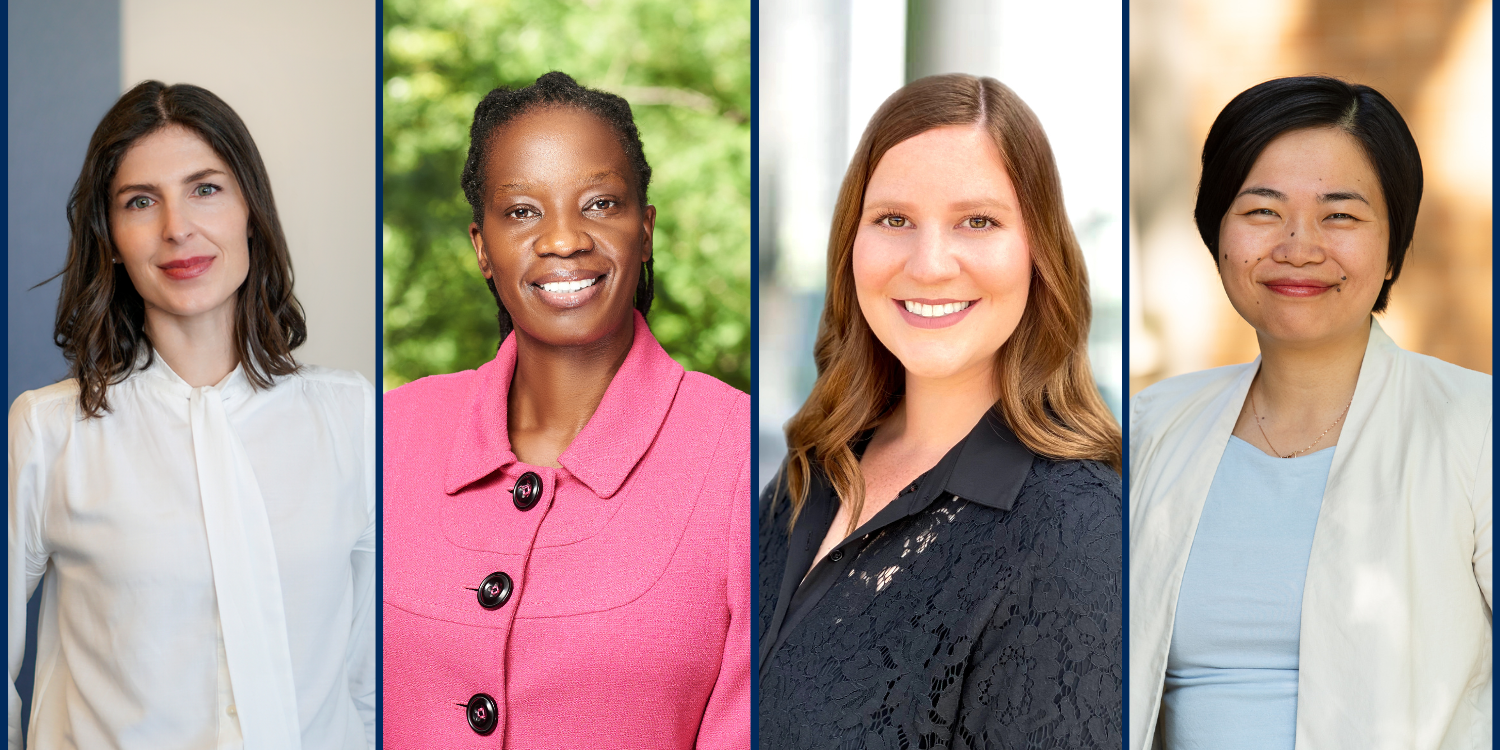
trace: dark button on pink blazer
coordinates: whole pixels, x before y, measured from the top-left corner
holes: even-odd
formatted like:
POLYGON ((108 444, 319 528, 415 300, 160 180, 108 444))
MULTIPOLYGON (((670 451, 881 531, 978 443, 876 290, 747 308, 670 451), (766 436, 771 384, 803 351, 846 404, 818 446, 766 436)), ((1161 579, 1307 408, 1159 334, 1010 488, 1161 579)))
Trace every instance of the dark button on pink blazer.
POLYGON ((507 393, 517 356, 514 336, 479 370, 425 378, 387 393, 384 402, 384 747, 389 748, 749 748, 750 731, 750 578, 749 397, 706 375, 686 372, 665 353, 637 313, 634 344, 592 418, 553 468, 523 465, 511 450, 507 433, 507 393), (480 692, 495 697, 498 727, 485 737, 469 729, 464 705, 480 692), (476 593, 483 579, 504 571, 515 583, 510 599, 494 610, 481 607, 476 593), (528 470, 541 477, 541 498, 529 510, 519 510, 509 491, 528 470))

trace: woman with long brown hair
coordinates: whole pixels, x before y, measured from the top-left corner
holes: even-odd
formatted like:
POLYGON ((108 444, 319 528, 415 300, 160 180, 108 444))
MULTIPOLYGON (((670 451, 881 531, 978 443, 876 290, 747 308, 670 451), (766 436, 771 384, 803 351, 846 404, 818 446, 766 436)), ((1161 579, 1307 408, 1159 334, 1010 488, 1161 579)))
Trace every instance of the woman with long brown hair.
POLYGON ((1050 146, 1036 117, 1016 95, 994 79, 949 74, 916 80, 891 96, 875 114, 855 152, 836 204, 830 240, 827 298, 815 350, 818 378, 806 403, 787 426, 788 459, 760 505, 760 736, 766 748, 843 746, 1008 747, 1033 743, 1039 736, 1064 747, 1119 747, 1121 721, 1120 432, 1092 380, 1085 350, 1091 310, 1082 253, 1067 219, 1050 146))
POLYGON ((9 415, 9 748, 22 747, 21 698, 15 686, 25 645, 27 598, 42 586, 35 677, 26 747, 47 750, 82 748, 355 748, 374 742, 374 391, 360 374, 299 364, 291 354, 307 337, 302 309, 293 293, 292 264, 263 161, 243 121, 222 99, 197 86, 146 81, 122 95, 95 129, 68 204, 70 237, 54 334, 70 365, 70 379, 17 397, 9 415))

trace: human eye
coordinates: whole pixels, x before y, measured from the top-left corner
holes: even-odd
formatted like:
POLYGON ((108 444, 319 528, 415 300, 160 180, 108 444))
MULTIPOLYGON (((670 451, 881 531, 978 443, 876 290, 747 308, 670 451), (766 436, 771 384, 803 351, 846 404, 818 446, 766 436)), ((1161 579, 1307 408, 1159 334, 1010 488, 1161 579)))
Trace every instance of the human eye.
POLYGON ((222 188, 216 185, 206 183, 198 185, 194 188, 192 194, 198 197, 206 197, 221 191, 222 188))
POLYGON ((619 201, 607 198, 599 198, 591 202, 588 206, 588 210, 601 211, 605 211, 619 206, 619 201))
POLYGON ((521 206, 512 209, 505 214, 505 216, 516 219, 528 219, 540 216, 540 213, 531 207, 521 206))
POLYGON ((970 217, 964 220, 963 225, 970 229, 981 230, 998 227, 999 223, 996 219, 990 216, 981 214, 970 217))
POLYGON ((898 229, 907 227, 909 223, 908 219, 896 213, 885 213, 877 217, 873 223, 879 225, 894 229, 898 229))
POLYGON ((127 200, 125 207, 128 210, 142 210, 149 207, 154 204, 155 200, 143 195, 138 195, 127 200))
POLYGON ((1353 215, 1346 213, 1339 212, 1330 215, 1328 218, 1331 220, 1356 220, 1353 215))

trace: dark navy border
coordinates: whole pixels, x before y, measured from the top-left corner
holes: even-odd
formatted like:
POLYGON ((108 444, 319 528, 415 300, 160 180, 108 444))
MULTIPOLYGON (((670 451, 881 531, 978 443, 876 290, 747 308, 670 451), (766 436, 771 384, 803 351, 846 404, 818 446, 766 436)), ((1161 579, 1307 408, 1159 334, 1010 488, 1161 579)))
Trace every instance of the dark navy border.
POLYGON ((377 598, 375 602, 376 685, 375 692, 375 749, 383 747, 383 559, 383 375, 384 371, 383 328, 383 98, 383 49, 384 29, 383 0, 375 0, 375 170, 375 241, 373 250, 375 255, 374 311, 376 320, 375 417, 376 438, 375 451, 375 518, 376 528, 375 551, 376 560, 375 583, 377 598))
MULTIPOLYGON (((760 319, 759 315, 760 223, 759 123, 760 105, 759 46, 759 0, 750 0, 750 47, 751 97, 750 127, 751 137, 750 159, 751 163, 750 288, 750 316, 751 324, 750 347, 751 413, 748 438, 750 442, 750 476, 754 478, 759 456, 758 432, 759 396, 758 390, 760 319)), ((751 513, 750 568, 750 610, 746 613, 751 619, 750 658, 750 748, 759 748, 759 682, 759 616, 755 613, 759 606, 759 554, 756 488, 752 479, 747 512, 751 513)))

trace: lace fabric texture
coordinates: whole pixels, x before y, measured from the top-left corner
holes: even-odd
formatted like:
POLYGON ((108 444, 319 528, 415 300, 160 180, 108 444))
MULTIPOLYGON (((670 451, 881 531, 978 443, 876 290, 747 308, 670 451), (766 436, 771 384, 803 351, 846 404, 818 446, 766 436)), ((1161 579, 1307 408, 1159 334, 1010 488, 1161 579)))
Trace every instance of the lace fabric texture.
MULTIPOLYGON (((761 748, 1117 748, 1121 746, 1122 617, 1121 487, 1119 475, 1096 462, 1037 459, 1009 511, 944 494, 923 510, 876 531, 851 566, 796 627, 763 666, 759 712, 761 748)), ((759 512, 761 633, 769 627, 788 558, 788 502, 775 485, 762 496, 759 512)))

